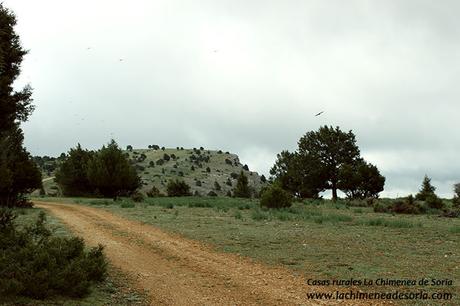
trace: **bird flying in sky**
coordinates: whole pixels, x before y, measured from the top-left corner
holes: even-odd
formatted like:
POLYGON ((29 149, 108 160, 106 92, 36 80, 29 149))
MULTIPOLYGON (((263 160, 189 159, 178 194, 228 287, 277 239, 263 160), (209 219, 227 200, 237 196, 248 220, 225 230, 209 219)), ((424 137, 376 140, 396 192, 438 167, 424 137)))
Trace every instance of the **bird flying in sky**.
POLYGON ((314 116, 318 116, 322 114, 323 113, 325 112, 323 111, 322 111, 318 113, 314 116))

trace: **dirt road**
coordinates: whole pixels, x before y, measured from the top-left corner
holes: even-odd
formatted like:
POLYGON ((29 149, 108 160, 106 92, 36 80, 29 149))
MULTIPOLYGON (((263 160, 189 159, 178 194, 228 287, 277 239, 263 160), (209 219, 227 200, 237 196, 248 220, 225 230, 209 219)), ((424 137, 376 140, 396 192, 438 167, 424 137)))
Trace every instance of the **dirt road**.
POLYGON ((329 301, 310 301, 306 299, 306 293, 316 289, 306 285, 306 279, 294 276, 288 269, 268 267, 236 255, 219 253, 202 243, 164 232, 152 226, 125 219, 103 210, 80 205, 40 202, 35 202, 36 206, 45 209, 58 218, 76 234, 83 237, 89 245, 103 244, 107 255, 112 264, 130 275, 139 288, 147 291, 152 301, 152 305, 334 305, 329 301))

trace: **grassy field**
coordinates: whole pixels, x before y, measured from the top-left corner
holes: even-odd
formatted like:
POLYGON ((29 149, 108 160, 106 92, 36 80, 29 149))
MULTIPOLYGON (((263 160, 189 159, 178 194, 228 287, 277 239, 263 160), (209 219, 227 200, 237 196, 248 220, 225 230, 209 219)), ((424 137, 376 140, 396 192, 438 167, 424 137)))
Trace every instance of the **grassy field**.
MULTIPOLYGON (((82 299, 73 299, 65 297, 61 297, 57 296, 51 299, 42 300, 36 300, 28 298, 16 297, 7 299, 0 297, 0 305, 32 305, 37 306, 54 305, 83 306, 106 305, 115 305, 119 306, 130 305, 148 305, 146 297, 142 292, 138 292, 129 287, 130 284, 124 275, 116 268, 109 266, 109 277, 103 282, 93 287, 90 295, 82 299)), ((19 226, 25 226, 32 223, 36 220, 41 209, 34 208, 32 209, 15 209, 18 217, 15 221, 19 226)), ((57 235, 66 237, 70 237, 71 233, 56 219, 47 214, 47 223, 49 227, 57 235)))
POLYGON ((395 215, 384 213, 374 213, 371 207, 349 207, 344 203, 333 203, 329 201, 310 201, 302 203, 296 203, 289 209, 269 211, 260 209, 257 200, 222 198, 184 197, 186 198, 150 198, 141 203, 136 203, 126 200, 116 202, 104 199, 85 199, 71 198, 49 200, 74 203, 102 208, 128 218, 141 221, 190 238, 200 240, 212 244, 217 250, 240 254, 271 265, 282 265, 293 269, 294 273, 303 274, 308 278, 347 279, 388 279, 449 279, 455 281, 453 286, 423 287, 426 291, 443 290, 459 295, 460 253, 460 219, 441 218, 436 215, 395 215))

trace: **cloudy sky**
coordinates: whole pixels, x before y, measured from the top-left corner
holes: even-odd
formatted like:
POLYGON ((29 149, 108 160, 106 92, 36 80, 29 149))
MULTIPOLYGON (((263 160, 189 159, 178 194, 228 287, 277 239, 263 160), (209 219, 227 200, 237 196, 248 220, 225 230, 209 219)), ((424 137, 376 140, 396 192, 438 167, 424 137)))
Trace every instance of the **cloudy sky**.
POLYGON ((284 149, 295 150, 299 138, 308 131, 317 129, 322 125, 334 125, 355 132, 363 157, 378 166, 387 179, 385 197, 417 192, 425 172, 431 177, 441 196, 452 197, 452 183, 460 181, 460 82, 460 1, 402 1, 398 0, 376 1, 299 1, 219 0, 111 1, 3 0, 4 4, 15 12, 18 18, 17 30, 25 48, 30 50, 23 64, 23 73, 17 84, 18 88, 29 82, 33 86, 36 111, 24 127, 27 147, 33 155, 58 155, 79 143, 94 150, 114 137, 122 147, 130 144, 141 149, 150 144, 221 149, 235 153, 254 170, 267 174, 278 153, 284 149), (321 117, 313 115, 323 110, 321 117))

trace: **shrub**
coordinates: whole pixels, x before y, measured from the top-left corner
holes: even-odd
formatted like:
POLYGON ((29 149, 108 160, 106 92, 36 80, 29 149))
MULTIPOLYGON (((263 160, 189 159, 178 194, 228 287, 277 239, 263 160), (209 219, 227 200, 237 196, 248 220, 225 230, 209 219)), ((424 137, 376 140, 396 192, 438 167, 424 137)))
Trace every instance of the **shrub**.
POLYGON ((230 175, 232 179, 238 179, 238 174, 234 172, 233 171, 230 175))
POLYGON ((170 160, 170 156, 169 155, 165 153, 163 156, 163 160, 168 161, 170 160))
POLYGON ((283 190, 281 187, 274 185, 266 190, 262 195, 260 202, 260 205, 264 207, 271 208, 280 208, 289 207, 292 205, 291 198, 290 194, 283 190))
POLYGON ((227 191, 226 196, 231 197, 232 197, 232 195, 231 191, 227 191))
POLYGON ((167 192, 169 197, 178 196, 186 196, 190 195, 190 186, 183 181, 177 180, 170 180, 168 183, 167 188, 167 192))
POLYGON ((213 191, 211 191, 206 195, 215 197, 218 195, 213 191))
POLYGON ((210 167, 207 167, 206 170, 206 172, 210 173, 211 171, 210 167))
POLYGON ((226 158, 225 161, 225 163, 229 165, 233 165, 233 164, 231 160, 226 158))
POLYGON ((409 214, 417 214, 422 213, 426 211, 426 208, 420 203, 416 201, 412 195, 407 196, 409 197, 402 199, 395 200, 391 207, 391 211, 396 213, 409 214))
POLYGON ((123 208, 134 208, 135 206, 134 202, 130 201, 123 201, 122 203, 121 201, 120 207, 123 208))
POLYGON ((444 205, 443 201, 437 196, 435 194, 431 194, 426 196, 425 201, 428 206, 428 207, 436 209, 442 209, 444 205))
POLYGON ((141 192, 137 191, 133 193, 132 194, 130 198, 135 202, 140 202, 144 201, 144 196, 141 192))
POLYGON ((56 294, 73 297, 82 297, 88 293, 91 285, 96 282, 103 281, 106 275, 107 263, 101 245, 86 251, 83 240, 77 237, 71 238, 55 237, 51 231, 45 226, 46 218, 42 211, 34 225, 27 226, 23 229, 18 229, 14 222, 14 214, 6 210, 0 210, 0 296, 25 296, 38 299, 43 299, 56 294))
POLYGON ((220 191, 221 189, 221 188, 220 184, 216 181, 214 183, 214 188, 216 191, 220 191))
POLYGON ((232 182, 231 182, 230 178, 227 178, 226 183, 226 185, 231 186, 232 186, 232 182))
POLYGON ((196 186, 202 186, 202 182, 199 180, 198 179, 195 183, 196 186))
POLYGON ((266 182, 266 178, 263 174, 260 178, 261 183, 265 183, 266 182))
POLYGON ((156 186, 152 186, 150 190, 146 193, 148 197, 158 197, 162 196, 161 192, 159 190, 156 186))
POLYGON ((246 163, 243 167, 244 170, 249 171, 249 168, 247 164, 246 163))
POLYGON ((150 161, 149 163, 149 167, 153 167, 151 168, 155 167, 155 162, 154 161, 150 161))
POLYGON ((157 165, 163 165, 164 164, 164 160, 162 159, 158 159, 156 162, 157 165))
POLYGON ((374 212, 382 213, 387 212, 389 211, 389 207, 383 203, 379 201, 378 201, 374 204, 373 208, 374 212))

